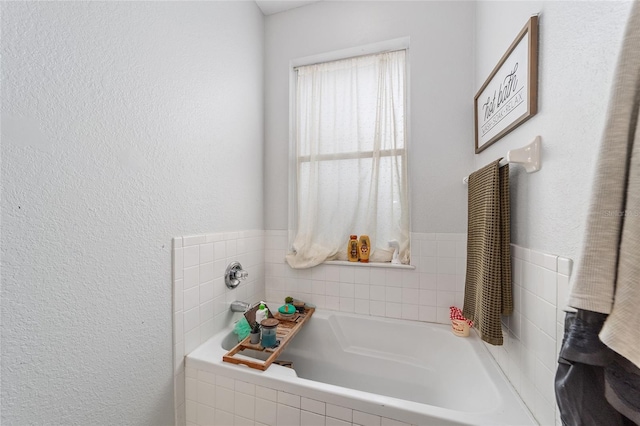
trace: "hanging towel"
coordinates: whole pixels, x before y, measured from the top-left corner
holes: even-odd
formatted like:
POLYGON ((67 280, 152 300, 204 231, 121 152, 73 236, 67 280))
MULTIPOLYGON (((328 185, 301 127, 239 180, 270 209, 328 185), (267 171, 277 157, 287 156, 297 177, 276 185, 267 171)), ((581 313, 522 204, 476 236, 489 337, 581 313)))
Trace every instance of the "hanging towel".
POLYGON ((509 165, 499 167, 500 159, 469 175, 468 186, 468 219, 467 262, 463 313, 465 317, 473 321, 483 340, 494 345, 503 345, 503 338, 501 324, 501 315, 510 315, 513 309, 511 282, 510 229, 509 165))
POLYGON ((580 394, 580 390, 564 385, 573 373, 567 365, 578 367, 578 363, 597 368, 604 380, 600 397, 625 416, 640 425, 640 125, 640 2, 633 2, 617 66, 604 133, 602 138, 581 255, 572 282, 569 305, 578 309, 575 319, 568 322, 556 377, 556 394, 563 422, 581 421, 571 415, 595 406, 597 402, 580 394))

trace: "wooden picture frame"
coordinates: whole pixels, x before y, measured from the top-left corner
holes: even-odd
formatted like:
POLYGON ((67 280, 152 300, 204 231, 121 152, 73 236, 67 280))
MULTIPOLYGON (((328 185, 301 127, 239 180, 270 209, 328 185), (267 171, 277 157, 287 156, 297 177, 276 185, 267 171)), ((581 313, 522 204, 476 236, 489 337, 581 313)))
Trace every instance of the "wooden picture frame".
POLYGON ((531 17, 507 50, 477 93, 474 98, 475 142, 475 154, 479 153, 529 119, 537 113, 538 99, 538 15, 531 17))

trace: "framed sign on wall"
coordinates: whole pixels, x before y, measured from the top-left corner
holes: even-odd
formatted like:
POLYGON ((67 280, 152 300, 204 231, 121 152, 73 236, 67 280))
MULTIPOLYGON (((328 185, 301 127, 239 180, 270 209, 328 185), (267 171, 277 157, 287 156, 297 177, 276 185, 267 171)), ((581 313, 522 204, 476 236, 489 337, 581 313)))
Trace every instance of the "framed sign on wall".
POLYGON ((479 153, 537 113, 538 81, 538 16, 532 16, 495 67, 474 98, 475 126, 475 154, 479 153))

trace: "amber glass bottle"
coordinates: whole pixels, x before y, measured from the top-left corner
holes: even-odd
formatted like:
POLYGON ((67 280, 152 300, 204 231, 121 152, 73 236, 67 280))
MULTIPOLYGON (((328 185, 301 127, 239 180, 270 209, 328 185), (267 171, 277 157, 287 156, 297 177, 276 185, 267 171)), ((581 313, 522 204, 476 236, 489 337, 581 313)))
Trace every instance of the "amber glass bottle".
POLYGON ((358 247, 359 260, 363 263, 369 263, 370 247, 370 238, 366 235, 361 235, 359 240, 358 247))
POLYGON ((347 256, 349 261, 352 262, 357 262, 359 258, 358 253, 359 252, 358 247, 358 242, 357 235, 350 235, 350 238, 348 243, 347 252, 347 256))

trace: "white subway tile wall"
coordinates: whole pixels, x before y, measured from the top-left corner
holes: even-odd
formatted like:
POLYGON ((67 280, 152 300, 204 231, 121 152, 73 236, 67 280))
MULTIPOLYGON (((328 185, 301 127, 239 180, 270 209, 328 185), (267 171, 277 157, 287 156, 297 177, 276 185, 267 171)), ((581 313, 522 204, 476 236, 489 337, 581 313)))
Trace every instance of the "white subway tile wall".
POLYGON ((363 264, 347 265, 324 264, 308 269, 296 270, 289 267, 284 260, 288 247, 287 231, 265 231, 265 284, 267 301, 281 303, 287 295, 315 304, 319 308, 376 316, 442 323, 449 323, 449 307, 453 305, 462 307, 466 264, 466 234, 454 233, 441 233, 435 234, 411 233, 411 268, 402 269, 367 266, 363 264))
POLYGON ((560 424, 555 400, 554 379, 557 362, 557 357, 563 334, 564 310, 569 289, 569 280, 572 264, 570 259, 542 253, 524 248, 516 245, 512 245, 512 258, 514 313, 510 316, 503 317, 504 346, 486 345, 490 352, 534 416, 541 425, 549 425, 560 424))
POLYGON ((187 367, 185 372, 186 376, 186 426, 208 426, 212 425, 223 426, 237 425, 268 426, 330 426, 334 425, 347 426, 411 426, 401 421, 364 412, 354 409, 261 386, 187 367))
MULTIPOLYGON (((184 357, 217 332, 229 326, 235 317, 229 310, 230 303, 235 300, 248 301, 265 300, 264 277, 264 231, 260 230, 245 231, 178 237, 173 239, 173 296, 174 391, 176 411, 176 425, 185 425, 187 413, 203 419, 211 419, 218 414, 205 404, 185 404, 185 394, 197 394, 206 399, 218 397, 213 375, 208 376, 202 372, 200 377, 185 377, 184 364, 184 357), (248 278, 235 289, 228 289, 224 282, 224 275, 227 265, 233 261, 239 261, 249 274, 248 278)), ((235 412, 224 412, 216 424, 233 424, 235 412)), ((229 397, 221 393, 220 398, 229 397)), ((243 395, 249 391, 243 388, 243 395)))

